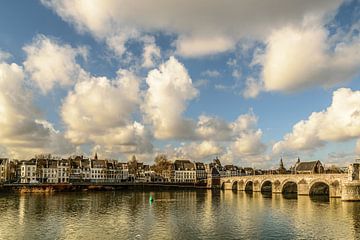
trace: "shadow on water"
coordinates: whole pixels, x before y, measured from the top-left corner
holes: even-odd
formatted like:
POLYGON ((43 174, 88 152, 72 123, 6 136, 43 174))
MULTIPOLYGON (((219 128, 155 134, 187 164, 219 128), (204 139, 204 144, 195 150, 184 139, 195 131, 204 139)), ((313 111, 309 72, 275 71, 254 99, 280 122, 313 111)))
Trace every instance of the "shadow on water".
POLYGON ((266 192, 261 192, 261 193, 264 198, 272 198, 272 192, 264 191, 266 192))
POLYGON ((327 195, 311 195, 309 196, 311 200, 311 201, 316 202, 329 202, 330 200, 329 196, 327 195))
POLYGON ((282 195, 284 199, 297 199, 298 197, 297 193, 283 193, 282 195))

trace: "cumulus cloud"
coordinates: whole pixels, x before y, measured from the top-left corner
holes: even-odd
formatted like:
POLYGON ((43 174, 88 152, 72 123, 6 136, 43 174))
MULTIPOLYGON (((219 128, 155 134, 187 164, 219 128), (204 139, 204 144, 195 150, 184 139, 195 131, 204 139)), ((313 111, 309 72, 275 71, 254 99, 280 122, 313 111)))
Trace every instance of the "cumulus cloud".
POLYGON ((184 117, 182 115, 186 109, 188 102, 198 96, 198 90, 192 85, 192 81, 185 67, 172 56, 168 61, 158 67, 160 69, 155 69, 149 72, 146 81, 148 88, 146 92, 143 110, 148 120, 154 127, 154 133, 156 138, 161 139, 169 139, 173 138, 182 139, 187 139, 193 137, 193 130, 195 125, 193 121, 184 117))
POLYGON ((7 152, 10 156, 19 158, 24 157, 29 157, 36 153, 50 152, 57 154, 62 154, 72 152, 73 148, 63 137, 63 135, 58 131, 48 122, 42 119, 40 111, 34 106, 31 92, 25 88, 23 68, 14 63, 10 64, 0 63, 0 123, 0 145, 6 148, 7 152))
POLYGON ((108 79, 105 77, 92 77, 76 84, 75 89, 69 93, 65 99, 61 108, 61 116, 67 128, 66 137, 71 140, 74 144, 82 144, 91 143, 101 145, 113 151, 125 153, 146 152, 152 150, 151 135, 142 124, 132 120, 132 116, 138 107, 140 101, 139 96, 139 79, 129 71, 119 69, 117 78, 113 80, 108 79))
POLYGON ((202 37, 194 36, 190 37, 181 37, 176 41, 177 54, 187 57, 199 57, 211 54, 215 54, 227 51, 233 48, 234 43, 231 39, 221 36, 209 37, 211 36, 200 36, 202 37))
POLYGON ((128 32, 136 31, 145 33, 155 31, 161 31, 175 34, 179 37, 176 41, 177 51, 180 55, 192 57, 208 55, 226 51, 234 47, 236 42, 241 38, 249 35, 260 38, 266 36, 273 28, 277 28, 285 23, 296 23, 302 20, 305 14, 323 15, 337 8, 341 1, 290 1, 241 1, 237 2, 231 1, 210 1, 202 0, 194 2, 185 1, 147 0, 139 2, 129 1, 100 0, 90 1, 82 0, 74 2, 70 0, 59 1, 53 0, 41 0, 44 5, 54 10, 61 18, 74 26, 80 32, 89 32, 98 39, 107 41, 115 36, 123 35, 122 39, 129 39, 128 32))
POLYGON ((274 144, 273 148, 273 152, 278 153, 285 151, 308 150, 313 150, 326 144, 326 142, 333 141, 345 141, 351 139, 360 137, 360 91, 353 91, 347 88, 343 88, 336 90, 333 94, 332 103, 326 110, 319 112, 313 112, 307 120, 303 120, 295 124, 291 133, 286 134, 283 140, 274 144))
POLYGON ((314 20, 309 20, 298 26, 290 25, 276 30, 268 37, 266 50, 263 59, 263 70, 262 75, 265 89, 269 91, 294 91, 303 89, 312 86, 321 86, 328 87, 338 83, 350 80, 359 73, 360 65, 360 37, 352 37, 349 41, 343 41, 332 43, 329 34, 319 22, 314 20))
POLYGON ((182 146, 175 148, 173 154, 172 152, 171 158, 179 158, 183 159, 202 160, 212 158, 222 153, 223 151, 223 147, 219 145, 219 143, 212 141, 203 141, 201 142, 194 142, 186 144, 183 144, 182 146))
POLYGON ((80 66, 76 62, 76 57, 79 56, 86 57, 87 51, 85 47, 73 48, 69 45, 60 43, 43 35, 38 35, 31 44, 27 45, 23 48, 27 55, 24 65, 26 72, 30 74, 31 80, 33 80, 43 93, 46 93, 50 90, 57 84, 61 86, 69 86, 74 84, 84 72, 80 66))

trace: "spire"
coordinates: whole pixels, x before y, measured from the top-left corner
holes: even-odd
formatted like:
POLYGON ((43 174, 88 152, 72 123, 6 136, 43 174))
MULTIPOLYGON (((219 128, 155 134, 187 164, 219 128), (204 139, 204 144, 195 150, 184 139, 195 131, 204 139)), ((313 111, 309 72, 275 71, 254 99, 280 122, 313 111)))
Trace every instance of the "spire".
POLYGON ((280 162, 280 169, 284 169, 283 161, 281 157, 280 162))
POLYGON ((300 163, 300 158, 298 156, 297 163, 300 163))
POLYGON ((94 159, 97 160, 98 160, 97 152, 96 151, 94 159))

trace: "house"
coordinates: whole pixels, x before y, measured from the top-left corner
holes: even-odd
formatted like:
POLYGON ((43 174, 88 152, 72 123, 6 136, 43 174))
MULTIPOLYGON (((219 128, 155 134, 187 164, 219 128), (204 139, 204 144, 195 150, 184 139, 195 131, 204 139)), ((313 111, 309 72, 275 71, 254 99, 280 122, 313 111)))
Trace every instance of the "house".
POLYGON ((255 175, 255 170, 253 168, 249 167, 244 167, 243 170, 245 173, 245 175, 255 175))
POLYGON ((129 178, 129 172, 128 165, 127 163, 117 162, 116 161, 117 174, 116 178, 119 182, 123 181, 127 181, 129 178))
POLYGON ((38 159, 37 162, 37 167, 38 171, 40 174, 40 182, 47 183, 58 183, 58 161, 53 159, 38 159))
POLYGON ((7 158, 0 158, 0 183, 3 182, 7 181, 9 177, 8 178, 9 170, 9 159, 7 158))
POLYGON ((69 183, 70 169, 70 161, 67 159, 62 159, 58 161, 57 169, 58 177, 58 183, 69 183))
POLYGON ((239 168, 237 166, 231 165, 225 165, 224 168, 226 178, 227 177, 231 177, 240 175, 239 174, 239 168))
POLYGON ((298 162, 294 165, 295 174, 319 174, 324 173, 324 168, 322 164, 319 160, 315 161, 304 162, 300 162, 300 159, 298 159, 298 162))
POLYGON ((90 163, 91 173, 91 177, 90 181, 93 182, 106 182, 107 180, 107 164, 106 160, 98 160, 97 157, 96 158, 91 160, 90 163))
POLYGON ((195 164, 193 163, 189 160, 175 160, 174 163, 174 182, 189 183, 194 183, 196 180, 196 173, 195 164))
POLYGON ((25 160, 21 161, 21 183, 36 183, 37 181, 37 166, 36 159, 32 159, 27 161, 25 160))
POLYGON ((70 157, 69 160, 69 164, 70 168, 69 173, 69 182, 90 182, 91 177, 90 160, 91 159, 85 158, 82 156, 76 156, 74 157, 70 157))
POLYGON ((204 163, 200 162, 195 162, 196 176, 196 182, 200 182, 206 180, 207 176, 207 174, 204 163))

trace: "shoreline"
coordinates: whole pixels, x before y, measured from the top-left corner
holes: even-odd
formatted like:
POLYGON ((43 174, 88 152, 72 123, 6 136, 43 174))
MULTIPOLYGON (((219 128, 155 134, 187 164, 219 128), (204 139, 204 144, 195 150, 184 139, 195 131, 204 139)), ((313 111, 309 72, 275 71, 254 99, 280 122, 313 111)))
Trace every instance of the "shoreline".
POLYGON ((191 183, 190 184, 184 183, 179 184, 171 183, 68 183, 64 184, 6 184, 0 185, 0 193, 5 192, 33 193, 41 193, 64 192, 73 192, 96 191, 107 191, 130 190, 164 190, 187 189, 210 189, 206 185, 202 185, 191 183))

